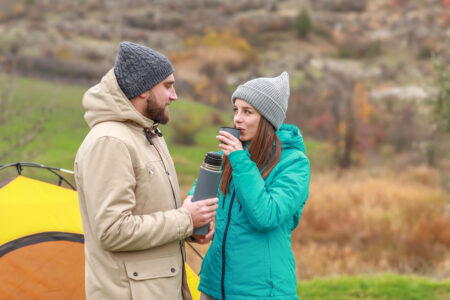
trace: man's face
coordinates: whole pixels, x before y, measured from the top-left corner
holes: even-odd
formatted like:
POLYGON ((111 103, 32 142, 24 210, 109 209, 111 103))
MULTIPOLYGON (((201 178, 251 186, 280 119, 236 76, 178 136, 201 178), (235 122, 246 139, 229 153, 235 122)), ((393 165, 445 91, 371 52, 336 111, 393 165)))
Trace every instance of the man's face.
POLYGON ((149 92, 146 102, 145 116, 150 119, 157 123, 163 124, 167 124, 169 117, 169 112, 168 105, 173 101, 177 100, 177 96, 174 87, 175 80, 173 73, 164 80, 152 88, 149 92))

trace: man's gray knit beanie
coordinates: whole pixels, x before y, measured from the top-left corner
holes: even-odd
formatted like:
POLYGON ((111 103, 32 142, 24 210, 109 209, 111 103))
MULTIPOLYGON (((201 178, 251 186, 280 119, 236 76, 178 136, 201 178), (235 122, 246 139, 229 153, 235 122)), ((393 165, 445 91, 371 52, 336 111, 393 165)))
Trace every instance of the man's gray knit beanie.
POLYGON ((147 47, 130 42, 125 41, 120 43, 119 49, 114 68, 114 72, 118 83, 121 89, 128 99, 131 99, 149 90, 165 79, 174 72, 174 68, 168 59, 160 53, 147 47))
POLYGON ((257 78, 249 81, 239 86, 233 94, 231 100, 233 104, 237 98, 248 102, 278 130, 285 119, 288 105, 288 101, 290 93, 289 84, 289 76, 287 72, 284 72, 277 77, 271 78, 257 78))

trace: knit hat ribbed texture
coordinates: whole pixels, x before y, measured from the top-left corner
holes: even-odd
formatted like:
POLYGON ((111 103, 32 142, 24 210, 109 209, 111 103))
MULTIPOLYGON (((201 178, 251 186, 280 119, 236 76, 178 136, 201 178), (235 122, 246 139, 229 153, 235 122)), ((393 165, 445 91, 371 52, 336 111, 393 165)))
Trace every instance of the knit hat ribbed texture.
POLYGON ((148 47, 125 41, 120 43, 119 49, 114 68, 114 72, 118 83, 121 89, 128 99, 131 99, 149 90, 165 79, 174 72, 174 68, 168 59, 162 54, 148 47))
POLYGON ((248 102, 278 130, 284 121, 285 120, 290 92, 289 85, 289 76, 287 72, 284 72, 277 77, 271 78, 257 78, 249 81, 239 86, 233 94, 231 100, 233 104, 237 98, 248 102))

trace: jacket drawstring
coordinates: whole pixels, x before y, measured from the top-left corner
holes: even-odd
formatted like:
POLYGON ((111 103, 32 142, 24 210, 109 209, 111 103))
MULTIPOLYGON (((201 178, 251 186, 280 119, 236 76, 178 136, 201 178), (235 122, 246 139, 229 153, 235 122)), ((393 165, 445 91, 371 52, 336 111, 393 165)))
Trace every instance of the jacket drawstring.
POLYGON ((144 132, 148 141, 149 141, 150 145, 153 145, 152 138, 151 139, 151 134, 148 129, 149 128, 144 128, 144 132))
POLYGON ((161 131, 157 128, 154 129, 156 130, 154 130, 156 134, 160 137, 164 136, 163 135, 161 131))

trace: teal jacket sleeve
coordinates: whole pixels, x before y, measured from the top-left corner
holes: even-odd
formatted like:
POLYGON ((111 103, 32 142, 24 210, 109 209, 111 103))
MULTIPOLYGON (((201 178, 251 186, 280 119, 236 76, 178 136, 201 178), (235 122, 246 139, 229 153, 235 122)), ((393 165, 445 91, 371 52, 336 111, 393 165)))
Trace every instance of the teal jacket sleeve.
POLYGON ((188 193, 189 196, 193 196, 194 194, 197 182, 197 179, 195 179, 194 183, 189 192, 188 193))
POLYGON ((233 169, 232 176, 236 191, 236 194, 250 222, 257 230, 262 231, 272 230, 280 226, 289 218, 291 218, 302 209, 309 194, 310 168, 309 161, 305 155, 301 152, 293 153, 288 157, 279 162, 272 172, 276 172, 270 185, 268 186, 262 177, 256 164, 252 161, 247 153, 242 150, 231 152, 228 157, 233 169))

